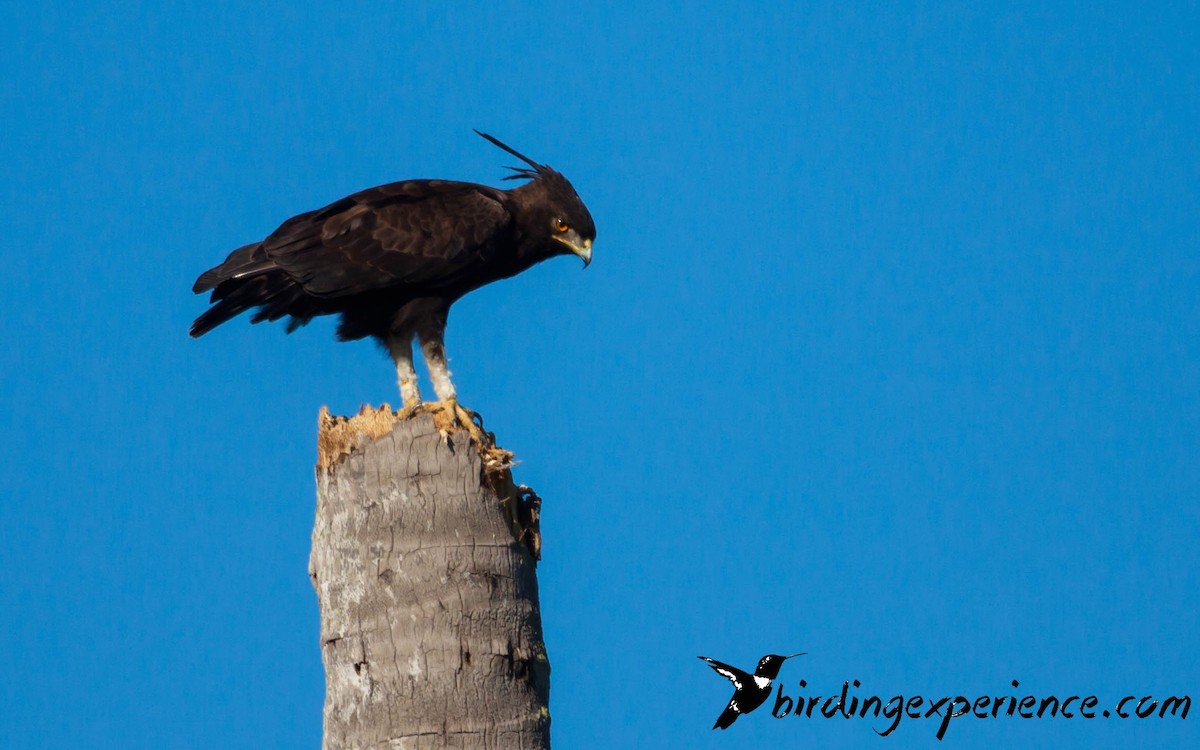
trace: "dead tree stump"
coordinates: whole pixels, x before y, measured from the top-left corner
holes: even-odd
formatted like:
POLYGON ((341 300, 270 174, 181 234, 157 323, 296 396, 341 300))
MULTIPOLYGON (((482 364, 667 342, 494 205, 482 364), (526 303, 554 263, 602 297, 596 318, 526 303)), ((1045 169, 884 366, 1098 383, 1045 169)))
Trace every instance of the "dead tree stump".
POLYGON ((324 750, 416 748, 549 748, 549 665, 544 646, 535 571, 538 548, 536 495, 512 484, 508 454, 492 446, 476 447, 463 430, 444 438, 428 414, 399 420, 385 404, 381 411, 365 407, 356 418, 332 418, 324 409, 320 417, 317 506, 309 571, 319 601, 322 656, 326 673, 324 750))

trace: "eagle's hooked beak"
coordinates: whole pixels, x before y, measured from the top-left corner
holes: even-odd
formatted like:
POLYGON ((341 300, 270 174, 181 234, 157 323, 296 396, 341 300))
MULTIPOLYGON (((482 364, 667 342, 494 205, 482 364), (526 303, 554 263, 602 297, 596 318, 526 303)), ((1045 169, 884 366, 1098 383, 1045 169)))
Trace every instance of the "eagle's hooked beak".
POLYGON ((582 239, 578 233, 573 229, 562 235, 554 235, 552 238, 564 245, 574 254, 583 260, 585 268, 591 263, 593 239, 582 239))

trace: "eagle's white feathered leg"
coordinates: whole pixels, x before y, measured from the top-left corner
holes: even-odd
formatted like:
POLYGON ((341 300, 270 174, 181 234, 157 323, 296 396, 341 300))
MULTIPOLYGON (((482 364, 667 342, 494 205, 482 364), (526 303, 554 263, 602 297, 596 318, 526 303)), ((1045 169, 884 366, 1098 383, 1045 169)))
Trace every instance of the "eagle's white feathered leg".
POLYGON ((430 373, 430 378, 439 401, 447 402, 456 400, 456 391, 451 379, 451 375, 445 353, 444 344, 442 334, 421 339, 421 349, 430 373))
POLYGON ((422 332, 418 334, 421 349, 430 373, 430 378, 439 401, 434 413, 439 429, 446 438, 455 427, 464 427, 476 442, 481 444, 485 441, 482 432, 475 422, 474 414, 458 404, 444 347, 444 324, 435 332, 431 331, 427 334, 422 332))
POLYGON ((422 403, 413 357, 412 346, 412 334, 404 336, 394 336, 388 339, 389 350, 396 366, 397 377, 402 403, 402 414, 412 414, 422 403))

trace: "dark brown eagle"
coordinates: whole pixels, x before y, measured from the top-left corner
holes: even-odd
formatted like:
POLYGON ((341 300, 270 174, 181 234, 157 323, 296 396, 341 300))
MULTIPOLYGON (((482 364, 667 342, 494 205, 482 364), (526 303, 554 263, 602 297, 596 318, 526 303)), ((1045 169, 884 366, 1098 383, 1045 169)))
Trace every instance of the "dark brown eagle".
POLYGON ((507 167, 515 173, 503 179, 528 179, 526 183, 508 191, 473 183, 439 180, 410 180, 374 187, 287 220, 265 239, 234 250, 222 264, 201 274, 192 288, 196 294, 211 290, 211 307, 194 321, 189 333, 197 338, 241 313, 254 309, 252 324, 289 317, 288 334, 318 315, 341 314, 337 335, 342 342, 374 336, 387 348, 395 362, 404 413, 412 413, 422 404, 413 363, 412 340, 419 340, 439 403, 452 419, 470 427, 471 414, 458 405, 444 350, 444 333, 450 306, 463 295, 493 281, 511 277, 551 257, 573 254, 590 264, 595 233, 594 220, 568 180, 553 169, 528 158, 493 137, 476 131, 479 135, 526 163, 528 167, 507 167))

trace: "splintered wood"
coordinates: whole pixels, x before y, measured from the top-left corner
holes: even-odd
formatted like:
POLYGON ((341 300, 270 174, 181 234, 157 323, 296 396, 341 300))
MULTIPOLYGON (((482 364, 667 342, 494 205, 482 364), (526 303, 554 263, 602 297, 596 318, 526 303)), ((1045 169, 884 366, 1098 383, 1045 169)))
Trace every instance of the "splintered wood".
POLYGON ((364 442, 370 442, 390 433, 399 418, 386 402, 378 410, 367 404, 363 404, 358 414, 351 417, 333 416, 325 405, 321 407, 318 417, 318 470, 327 471, 355 451, 361 449, 364 442))
MULTIPOLYGON (((496 445, 494 433, 483 431, 481 419, 477 424, 483 441, 472 439, 471 443, 479 453, 482 461, 481 484, 493 492, 505 506, 514 538, 526 547, 535 560, 540 560, 541 541, 540 532, 540 516, 541 500, 531 488, 513 483, 511 468, 514 464, 514 454, 496 445)), ((378 408, 364 404, 356 415, 349 417, 331 415, 327 407, 321 406, 318 418, 318 449, 317 472, 329 473, 348 457, 360 451, 367 445, 391 433, 400 421, 430 417, 419 409, 415 414, 401 415, 385 403, 378 408)), ((447 449, 453 449, 448 434, 443 432, 443 439, 447 449)))
MULTIPOLYGON (((389 404, 384 403, 377 409, 365 403, 353 417, 332 416, 326 406, 321 407, 318 418, 318 469, 327 471, 367 443, 390 433, 399 420, 413 418, 425 412, 419 409, 415 414, 403 416, 392 410, 389 404)), ((483 441, 473 441, 483 460, 485 469, 489 472, 500 472, 511 468, 514 462, 512 453, 496 445, 494 434, 483 431, 481 421, 478 425, 483 441)))

